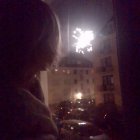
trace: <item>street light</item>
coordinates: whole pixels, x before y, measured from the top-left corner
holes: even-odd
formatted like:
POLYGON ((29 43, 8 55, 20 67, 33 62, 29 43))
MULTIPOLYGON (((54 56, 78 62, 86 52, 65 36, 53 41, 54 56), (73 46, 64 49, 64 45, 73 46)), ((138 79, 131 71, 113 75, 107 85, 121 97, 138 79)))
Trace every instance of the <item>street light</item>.
POLYGON ((81 92, 79 92, 75 94, 74 97, 76 99, 82 99, 82 95, 83 96, 81 92))
POLYGON ((76 48, 76 52, 79 53, 85 54, 85 52, 91 52, 92 50, 92 44, 91 43, 94 39, 94 35, 92 30, 86 30, 84 31, 80 28, 76 28, 73 32, 73 36, 72 34, 73 37, 77 42, 72 45, 76 48))

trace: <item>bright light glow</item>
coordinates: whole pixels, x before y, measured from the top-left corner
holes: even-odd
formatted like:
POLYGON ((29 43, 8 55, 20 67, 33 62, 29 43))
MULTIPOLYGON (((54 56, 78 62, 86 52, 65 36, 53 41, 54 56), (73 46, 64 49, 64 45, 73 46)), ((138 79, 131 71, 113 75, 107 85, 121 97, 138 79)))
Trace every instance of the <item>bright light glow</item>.
POLYGON ((73 44, 75 45, 72 45, 76 48, 76 52, 79 53, 80 53, 84 54, 86 50, 86 52, 91 52, 92 50, 92 44, 91 43, 93 39, 94 41, 94 36, 93 31, 90 30, 84 31, 82 29, 78 28, 76 28, 73 33, 73 38, 75 38, 77 42, 73 44))
POLYGON ((82 122, 77 124, 82 125, 87 124, 84 122, 82 122))
POLYGON ((85 110, 81 108, 77 108, 79 109, 78 110, 83 111, 85 110))
POLYGON ((93 139, 94 139, 94 136, 91 136, 88 138, 93 139))
POLYGON ((81 92, 75 94, 75 99, 82 99, 82 95, 83 96, 81 92))
POLYGON ((107 115, 106 113, 104 116, 104 120, 107 116, 107 115))
POLYGON ((71 130, 75 129, 73 128, 75 127, 71 127, 71 130))

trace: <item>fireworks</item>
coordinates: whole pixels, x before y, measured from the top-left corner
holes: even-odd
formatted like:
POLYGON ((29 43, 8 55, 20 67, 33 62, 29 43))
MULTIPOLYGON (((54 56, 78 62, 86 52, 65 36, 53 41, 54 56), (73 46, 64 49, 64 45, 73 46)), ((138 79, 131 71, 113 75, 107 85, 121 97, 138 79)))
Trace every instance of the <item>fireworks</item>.
POLYGON ((73 38, 78 42, 74 43, 73 47, 74 46, 76 48, 76 52, 79 53, 85 54, 85 52, 91 52, 92 50, 92 44, 91 43, 94 38, 94 36, 93 31, 89 30, 83 31, 82 29, 78 28, 77 27, 75 31, 74 29, 73 36, 73 38))

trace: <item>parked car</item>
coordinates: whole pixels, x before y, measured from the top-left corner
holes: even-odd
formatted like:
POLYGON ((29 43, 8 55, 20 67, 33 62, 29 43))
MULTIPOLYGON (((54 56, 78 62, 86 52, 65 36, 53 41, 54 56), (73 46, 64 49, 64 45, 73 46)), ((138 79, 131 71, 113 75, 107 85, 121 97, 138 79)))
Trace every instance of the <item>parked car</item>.
POLYGON ((88 121, 89 116, 89 112, 86 112, 88 111, 82 108, 76 108, 74 109, 70 109, 67 113, 64 118, 66 120, 71 119, 75 119, 79 120, 88 121))
POLYGON ((60 139, 61 138, 63 140, 89 140, 95 136, 100 134, 100 132, 97 127, 93 126, 93 124, 92 123, 80 120, 63 120, 65 121, 61 121, 60 139))

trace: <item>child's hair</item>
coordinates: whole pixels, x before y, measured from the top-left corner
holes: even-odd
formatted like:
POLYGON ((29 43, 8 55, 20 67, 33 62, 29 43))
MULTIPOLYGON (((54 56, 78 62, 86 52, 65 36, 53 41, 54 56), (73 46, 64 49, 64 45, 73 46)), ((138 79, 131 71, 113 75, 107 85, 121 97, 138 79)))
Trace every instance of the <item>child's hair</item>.
POLYGON ((59 24, 58 24, 56 16, 49 6, 45 3, 40 0, 1 0, 0 3, 0 70, 1 75, 14 75, 14 74, 18 76, 23 72, 21 72, 26 64, 26 63, 31 64, 37 65, 41 65, 41 63, 39 60, 41 56, 43 58, 41 59, 46 61, 46 65, 50 65, 54 60, 58 49, 59 39, 59 24))

